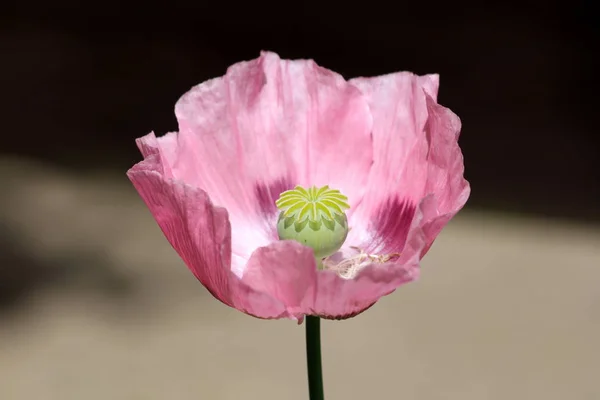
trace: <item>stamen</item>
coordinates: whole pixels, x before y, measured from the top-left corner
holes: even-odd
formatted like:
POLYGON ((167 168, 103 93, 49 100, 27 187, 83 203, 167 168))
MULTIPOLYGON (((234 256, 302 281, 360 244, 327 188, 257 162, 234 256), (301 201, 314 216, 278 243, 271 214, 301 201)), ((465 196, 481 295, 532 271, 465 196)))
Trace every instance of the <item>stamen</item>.
POLYGON ((339 274, 342 278, 349 279, 353 279, 361 269, 373 263, 382 264, 395 260, 400 257, 400 253, 394 253, 381 255, 375 254, 369 254, 359 247, 353 246, 348 246, 359 254, 346 258, 339 262, 332 259, 334 257, 329 257, 323 260, 324 269, 329 269, 334 271, 339 274))

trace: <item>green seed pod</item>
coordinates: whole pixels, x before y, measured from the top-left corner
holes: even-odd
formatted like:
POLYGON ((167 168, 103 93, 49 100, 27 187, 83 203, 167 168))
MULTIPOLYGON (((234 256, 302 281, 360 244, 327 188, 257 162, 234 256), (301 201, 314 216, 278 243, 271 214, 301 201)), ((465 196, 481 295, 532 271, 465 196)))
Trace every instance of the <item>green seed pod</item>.
POLYGON ((334 190, 326 186, 320 188, 314 187, 307 189, 297 185, 293 190, 289 190, 282 193, 276 203, 277 207, 282 210, 279 216, 277 227, 279 238, 283 240, 294 240, 313 249, 315 258, 319 260, 333 254, 340 249, 346 239, 348 232, 348 225, 345 210, 351 208, 347 203, 347 197, 341 194, 339 190, 334 190))

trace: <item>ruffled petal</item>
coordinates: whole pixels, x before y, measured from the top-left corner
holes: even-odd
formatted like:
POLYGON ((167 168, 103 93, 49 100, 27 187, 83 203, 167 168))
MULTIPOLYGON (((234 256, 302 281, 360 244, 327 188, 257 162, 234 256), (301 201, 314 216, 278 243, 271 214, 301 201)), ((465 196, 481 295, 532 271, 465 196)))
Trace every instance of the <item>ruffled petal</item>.
POLYGON ((403 252, 393 262, 377 263, 372 263, 360 269, 352 279, 344 279, 337 273, 333 271, 324 271, 318 275, 317 295, 315 305, 311 311, 316 314, 328 319, 345 319, 353 317, 368 309, 382 297, 392 293, 397 287, 417 279, 420 274, 420 261, 431 244, 431 231, 441 229, 451 218, 450 214, 439 215, 437 198, 431 194, 422 199, 416 208, 414 217, 410 223, 409 232, 403 247, 403 252))
POLYGON ((408 238, 416 211, 423 198, 430 194, 443 199, 444 206, 438 211, 456 213, 468 198, 468 184, 463 177, 462 155, 457 143, 460 123, 456 116, 436 103, 439 76, 431 75, 420 77, 410 73, 398 73, 374 78, 361 78, 349 81, 360 89, 366 98, 373 116, 373 130, 374 162, 367 187, 367 192, 357 212, 350 218, 351 230, 347 243, 360 247, 370 253, 386 254, 401 252, 408 238))
POLYGON ((464 165, 463 156, 458 143, 461 125, 460 118, 448 109, 438 104, 432 96, 426 95, 428 119, 425 129, 426 136, 429 142, 428 163, 428 172, 425 193, 433 196, 431 210, 422 227, 426 238, 426 244, 421 251, 421 258, 427 252, 442 229, 465 205, 470 195, 470 185, 464 177, 464 165))
POLYGON ((407 255, 399 262, 381 264, 373 263, 362 269, 354 279, 345 279, 333 271, 317 270, 312 250, 294 241, 279 241, 257 250, 252 256, 244 273, 242 280, 255 290, 263 292, 285 304, 287 313, 301 323, 305 315, 315 315, 329 319, 346 319, 357 315, 370 307, 382 297, 392 292, 399 286, 415 279, 418 275, 418 259, 409 259, 407 255))
MULTIPOLYGON (((228 208, 233 226, 258 224, 263 233, 260 240, 253 240, 257 246, 266 246, 270 240, 277 240, 275 230, 277 210, 274 204, 280 193, 297 185, 327 185, 340 190, 350 198, 351 205, 359 202, 363 193, 372 159, 371 133, 372 121, 368 106, 359 90, 345 81, 341 76, 323 68, 308 60, 281 60, 275 53, 263 52, 258 59, 233 65, 224 77, 206 82, 195 87, 181 98, 175 107, 180 129, 178 150, 172 172, 175 177, 207 191, 215 203, 228 208)), ((248 251, 237 251, 242 241, 237 239, 234 228, 233 247, 235 253, 250 257, 248 251)))
POLYGON ((144 150, 146 158, 128 171, 128 176, 147 205, 167 239, 199 281, 206 287, 213 296, 228 305, 251 315, 261 318, 280 318, 288 316, 284 304, 268 295, 254 289, 243 282, 230 270, 231 254, 231 230, 227 212, 224 208, 214 206, 205 191, 162 176, 166 166, 161 160, 161 155, 148 137, 144 150))
POLYGON ((399 266, 394 263, 377 264, 373 263, 363 268, 354 279, 344 279, 333 271, 321 271, 318 275, 317 297, 311 313, 329 319, 345 319, 354 317, 372 306, 382 297, 393 292, 399 286, 416 278, 415 271, 409 265, 399 266))
POLYGON ((159 138, 156 137, 154 132, 150 132, 150 133, 140 138, 136 139, 137 146, 144 158, 152 159, 158 161, 154 163, 145 162, 144 166, 150 166, 166 178, 169 179, 173 178, 172 167, 177 147, 177 133, 173 132, 166 134, 159 138))
MULTIPOLYGON (((263 51, 258 59, 233 65, 225 77, 232 128, 237 134, 239 150, 238 157, 242 165, 246 180, 252 185, 270 186, 273 182, 284 181, 289 185, 318 186, 328 185, 340 190, 352 200, 358 202, 363 192, 372 160, 371 128, 372 120, 367 103, 358 89, 344 80, 342 76, 319 66, 313 60, 282 60, 274 53, 263 51)), ((268 203, 258 202, 262 212, 273 215, 277 214, 274 203, 280 193, 276 191, 270 194, 268 203)))
POLYGON ((277 241, 268 246, 257 249, 252 255, 244 272, 242 280, 255 290, 266 293, 285 304, 287 313, 302 322, 304 314, 310 313, 314 302, 317 277, 316 263, 311 249, 293 241, 277 241))
MULTIPOLYGON (((253 204, 252 191, 245 179, 243 155, 240 146, 240 137, 234 126, 236 113, 231 109, 228 81, 224 78, 216 78, 197 85, 181 97, 176 104, 175 112, 179 125, 176 154, 172 168, 174 178, 193 186, 205 190, 216 205, 227 208, 232 220, 246 219, 253 214, 253 204)), ((252 81, 246 83, 252 86, 252 81)))
POLYGON ((265 246, 273 240, 271 233, 263 228, 256 212, 256 197, 252 185, 259 182, 250 183, 245 178, 244 165, 238 132, 234 128, 234 115, 231 110, 227 80, 223 78, 216 78, 196 86, 180 98, 175 107, 175 113, 179 123, 179 132, 177 136, 177 147, 172 168, 174 178, 207 192, 215 205, 224 207, 228 210, 231 223, 234 227, 232 234, 232 270, 236 275, 241 276, 245 265, 252 252, 258 247, 265 246))

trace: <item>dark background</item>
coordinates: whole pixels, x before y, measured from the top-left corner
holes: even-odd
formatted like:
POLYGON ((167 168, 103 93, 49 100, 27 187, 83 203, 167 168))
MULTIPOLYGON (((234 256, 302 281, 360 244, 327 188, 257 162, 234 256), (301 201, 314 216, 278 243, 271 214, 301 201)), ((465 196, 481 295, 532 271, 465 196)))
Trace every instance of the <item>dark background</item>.
POLYGON ((371 0, 356 8, 323 2, 291 6, 287 3, 171 2, 167 4, 107 2, 85 5, 33 1, 13 8, 1 16, 0 63, 2 126, 1 153, 29 155, 76 168, 111 168, 124 171, 140 158, 132 140, 152 130, 161 134, 177 128, 172 109, 178 97, 193 85, 211 77, 222 75, 229 64, 257 57, 261 49, 276 51, 284 58, 313 58, 321 65, 350 77, 381 74, 399 70, 441 74, 440 102, 455 111, 463 121, 461 144, 465 154, 467 176, 473 188, 470 206, 598 221, 599 169, 595 161, 600 150, 595 95, 598 83, 594 61, 598 36, 598 21, 590 2, 528 2, 498 5, 438 4, 434 1, 408 5, 371 0))
MULTIPOLYGON (((125 179, 125 170, 141 159, 133 140, 153 130, 160 134, 177 129, 172 107, 188 88, 206 79, 224 74, 228 64, 257 57, 261 49, 274 51, 284 58, 310 58, 348 78, 408 70, 421 74, 437 72, 441 75, 440 102, 455 111, 463 121, 461 144, 465 156, 466 174, 472 185, 472 195, 467 207, 576 220, 588 223, 600 222, 600 169, 597 165, 600 142, 595 96, 598 86, 596 58, 599 20, 590 2, 521 2, 517 4, 469 4, 425 2, 408 5, 372 0, 355 6, 326 3, 290 3, 170 2, 161 4, 106 1, 88 4, 33 1, 7 5, 0 15, 1 158, 10 155, 29 157, 75 171, 114 170, 125 179)), ((0 240, 0 277, 0 299, 14 299, 33 282, 48 281, 45 266, 36 266, 26 246, 16 251, 17 238, 4 229, 0 240)))

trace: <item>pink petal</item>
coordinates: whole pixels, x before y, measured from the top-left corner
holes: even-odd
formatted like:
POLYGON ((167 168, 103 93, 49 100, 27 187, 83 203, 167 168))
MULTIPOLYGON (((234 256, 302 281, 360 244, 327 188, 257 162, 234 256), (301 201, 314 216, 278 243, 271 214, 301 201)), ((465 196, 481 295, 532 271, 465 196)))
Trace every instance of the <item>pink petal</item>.
POLYGON ((301 322, 304 315, 316 315, 331 319, 344 319, 352 317, 369 308, 383 296, 392 292, 399 286, 416 278, 418 271, 418 260, 404 260, 404 265, 400 266, 395 263, 379 264, 372 264, 364 268, 355 279, 345 279, 332 271, 317 271, 312 250, 294 241, 277 241, 266 247, 260 248, 253 254, 244 273, 242 280, 255 290, 266 293, 285 304, 287 313, 301 322))
POLYGON ((158 164, 154 166, 158 171, 167 178, 173 178, 172 167, 175 161, 177 146, 177 132, 171 132, 157 139, 153 131, 145 136, 137 139, 136 143, 140 151, 145 158, 154 155, 158 156, 158 164))
POLYGON ((411 275, 412 270, 408 268, 399 268, 393 262, 384 264, 372 264, 362 269, 354 279, 344 279, 333 271, 320 271, 318 277, 317 296, 312 312, 324 318, 331 319, 347 319, 357 315, 374 305, 381 297, 391 293, 399 286, 416 278, 416 275, 411 275))
POLYGON ((166 178, 161 174, 165 167, 156 148, 145 146, 146 159, 128 171, 128 176, 147 205, 168 240, 200 282, 208 289, 213 296, 228 305, 251 315, 262 318, 276 318, 287 317, 284 304, 273 298, 252 288, 243 282, 230 270, 231 248, 231 230, 226 209, 213 206, 208 196, 204 191, 171 179, 166 178))
MULTIPOLYGON (((367 195, 350 221, 352 229, 347 243, 356 245, 370 252, 388 254, 402 251, 408 238, 417 208, 425 196, 433 194, 440 202, 439 215, 449 213, 453 216, 462 206, 468 197, 468 184, 463 177, 462 155, 457 143, 460 124, 456 116, 436 103, 438 76, 434 75, 419 77, 410 73, 399 73, 372 78, 361 78, 349 81, 362 91, 368 102, 373 116, 373 134, 374 162, 367 187, 367 195)), ((431 222, 431 228, 427 228, 429 245, 442 227, 431 222)))
POLYGON ((226 207, 232 219, 240 218, 245 219, 253 213, 253 206, 252 190, 245 179, 244 162, 240 146, 239 132, 233 127, 236 112, 231 110, 227 81, 223 78, 216 78, 196 86, 180 98, 175 107, 175 113, 179 123, 179 132, 177 136, 176 156, 172 167, 174 178, 193 186, 204 189, 216 205, 226 207))
MULTIPOLYGON (((345 81, 340 75, 317 65, 311 60, 281 60, 275 53, 263 52, 258 59, 233 65, 224 78, 227 86, 230 121, 237 136, 239 149, 238 159, 244 166, 245 177, 254 188, 258 183, 266 187, 275 182, 285 181, 288 185, 329 185, 340 190, 356 202, 361 197, 372 160, 371 132, 372 120, 368 106, 359 90, 345 81)), ((279 192, 274 191, 267 202, 260 202, 263 212, 272 213, 279 192)))
POLYGON ((288 314, 301 321, 304 314, 309 313, 314 303, 317 274, 316 264, 312 250, 294 241, 277 241, 268 246, 257 249, 250 258, 242 280, 255 290, 266 293, 285 304, 288 314))
POLYGON ((398 287, 419 278, 420 261, 429 245, 430 229, 443 226, 450 219, 447 215, 439 216, 437 212, 438 207, 434 195, 429 195, 420 202, 411 221, 408 236, 403 246, 403 251, 400 257, 394 262, 389 262, 381 264, 374 263, 362 268, 354 279, 343 279, 333 271, 324 271, 318 274, 317 298, 315 305, 311 311, 325 318, 334 319, 344 319, 356 316, 372 306, 382 297, 391 293, 398 287))
POLYGON ((426 246, 426 236, 421 228, 425 220, 429 217, 431 210, 431 195, 420 203, 416 210, 408 238, 404 244, 403 253, 396 261, 384 263, 373 263, 361 269, 353 279, 343 279, 333 271, 326 271, 319 275, 317 302, 313 311, 325 318, 334 319, 344 319, 353 317, 368 309, 382 297, 391 293, 400 286, 418 278, 421 255, 420 250, 426 246))
POLYGON ((264 246, 277 239, 275 230, 277 214, 275 202, 281 192, 297 185, 328 185, 340 190, 349 197, 351 206, 358 204, 363 193, 372 161, 371 127, 372 121, 368 105, 358 89, 348 83, 339 75, 320 67, 310 60, 281 60, 275 53, 263 52, 258 59, 232 65, 224 77, 210 80, 193 88, 180 99, 175 108, 180 132, 165 140, 152 138, 142 139, 142 146, 151 141, 158 147, 166 165, 165 174, 207 192, 215 204, 228 210, 232 226, 233 270, 240 277, 243 273, 244 265, 254 249, 264 246))
POLYGON ((442 229, 449 221, 466 203, 470 195, 470 185, 464 178, 464 167, 463 156, 458 143, 461 126, 460 119, 450 110, 436 103, 433 97, 426 95, 428 113, 429 117, 425 129, 429 142, 428 165, 428 177, 425 191, 427 195, 433 195, 431 210, 425 217, 422 226, 426 239, 426 244, 421 251, 421 258, 427 252, 442 229))

